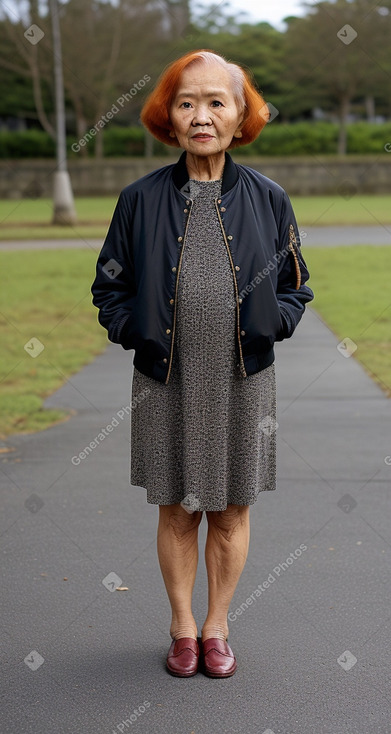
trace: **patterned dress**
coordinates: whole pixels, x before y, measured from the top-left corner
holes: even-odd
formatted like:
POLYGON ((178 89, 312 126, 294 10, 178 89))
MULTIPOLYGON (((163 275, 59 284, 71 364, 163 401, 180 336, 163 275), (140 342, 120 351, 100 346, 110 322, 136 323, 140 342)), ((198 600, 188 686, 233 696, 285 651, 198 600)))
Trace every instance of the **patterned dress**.
POLYGON ((255 503, 259 492, 276 489, 276 392, 274 363, 262 371, 245 378, 241 376, 235 351, 235 300, 233 276, 214 202, 221 194, 221 180, 201 181, 189 179, 190 197, 194 202, 187 233, 178 285, 177 316, 172 367, 168 385, 155 380, 134 369, 132 388, 130 483, 146 489, 146 503, 162 505, 180 503, 189 511, 223 511, 229 504, 248 505, 255 503), (136 399, 145 388, 150 391, 143 400, 136 399))

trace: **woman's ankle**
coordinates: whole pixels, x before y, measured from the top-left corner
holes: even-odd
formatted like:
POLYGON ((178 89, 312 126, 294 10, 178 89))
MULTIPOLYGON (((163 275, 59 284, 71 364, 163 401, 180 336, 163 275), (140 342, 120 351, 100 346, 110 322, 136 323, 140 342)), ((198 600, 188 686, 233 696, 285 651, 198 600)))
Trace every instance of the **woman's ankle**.
POLYGON ((221 623, 211 623, 209 622, 204 624, 202 629, 201 634, 202 641, 212 638, 216 638, 220 639, 224 641, 228 638, 229 630, 227 624, 221 623))
POLYGON ((182 623, 172 622, 170 629, 170 634, 173 639, 179 639, 185 637, 190 637, 196 640, 198 635, 197 627, 195 622, 186 622, 182 623))

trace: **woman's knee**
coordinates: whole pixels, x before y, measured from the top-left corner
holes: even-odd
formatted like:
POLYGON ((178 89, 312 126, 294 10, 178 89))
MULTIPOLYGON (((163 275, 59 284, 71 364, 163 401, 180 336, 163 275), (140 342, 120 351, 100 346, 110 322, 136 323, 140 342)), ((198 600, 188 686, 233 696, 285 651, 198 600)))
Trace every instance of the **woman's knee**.
POLYGON ((190 513, 180 504, 173 504, 171 505, 159 506, 159 517, 160 521, 171 528, 177 537, 182 537, 198 528, 202 518, 202 511, 197 511, 190 513))
POLYGON ((229 538, 237 528, 247 524, 249 516, 249 505, 240 505, 228 504, 225 511, 212 511, 206 512, 208 523, 223 533, 229 538))

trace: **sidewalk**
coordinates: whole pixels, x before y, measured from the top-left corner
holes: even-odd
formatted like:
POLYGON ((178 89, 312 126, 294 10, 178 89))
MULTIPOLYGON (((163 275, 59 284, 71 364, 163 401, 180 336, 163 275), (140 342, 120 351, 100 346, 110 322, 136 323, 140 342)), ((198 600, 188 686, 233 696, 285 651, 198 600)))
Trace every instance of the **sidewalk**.
MULTIPOLYGON (((133 354, 113 345, 47 400, 46 407, 65 406, 76 411, 68 421, 38 434, 13 436, 6 443, 16 451, 0 455, 3 504, 1 521, 3 612, 3 697, 2 734, 108 734, 132 731, 143 734, 383 734, 391 733, 390 681, 391 571, 390 485, 391 469, 384 459, 391 455, 391 403, 352 357, 344 358, 336 348, 337 340, 310 307, 292 338, 276 345, 278 405, 278 489, 261 494, 251 509, 251 538, 248 559, 230 608, 229 641, 238 659, 238 672, 230 679, 212 681, 201 674, 189 679, 175 679, 165 672, 164 661, 169 645, 170 611, 156 553, 157 506, 146 505, 145 489, 129 486, 129 420, 125 408, 129 405, 133 354), (108 424, 115 426, 84 459, 79 454, 108 424), (129 590, 111 591, 117 584, 129 590)), ((205 516, 200 527, 200 560, 194 595, 194 614, 200 629, 206 613, 207 591, 203 550, 207 526, 205 516)))
MULTIPOLYGON (((362 244, 383 245, 391 245, 391 225, 373 226, 336 226, 308 227, 303 225, 299 227, 305 247, 352 245, 362 244)), ((105 238, 97 239, 80 237, 74 239, 20 240, 0 241, 0 251, 63 249, 80 249, 89 248, 99 253, 105 238)))

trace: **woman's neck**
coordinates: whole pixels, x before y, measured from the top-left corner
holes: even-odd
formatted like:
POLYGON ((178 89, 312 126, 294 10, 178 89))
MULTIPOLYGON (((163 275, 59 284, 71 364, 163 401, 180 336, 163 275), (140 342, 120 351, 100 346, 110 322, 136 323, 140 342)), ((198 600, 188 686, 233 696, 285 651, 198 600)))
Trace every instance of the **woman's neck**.
POLYGON ((225 162, 225 151, 219 151, 218 153, 207 156, 196 156, 188 152, 186 158, 186 164, 188 173, 190 178, 203 181, 218 180, 222 178, 225 162))

